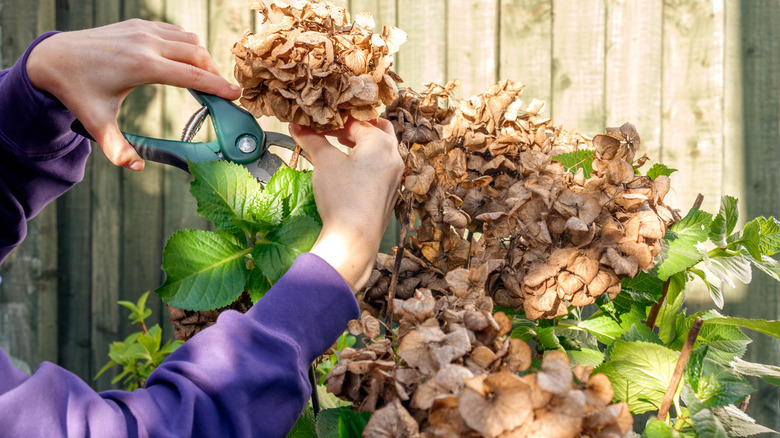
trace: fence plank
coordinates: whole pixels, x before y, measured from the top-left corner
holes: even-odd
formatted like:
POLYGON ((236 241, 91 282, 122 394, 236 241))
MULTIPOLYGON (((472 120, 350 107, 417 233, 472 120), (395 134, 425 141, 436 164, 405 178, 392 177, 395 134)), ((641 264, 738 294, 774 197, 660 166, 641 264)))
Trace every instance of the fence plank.
POLYGON ((398 0, 398 25, 408 33, 408 41, 402 46, 398 56, 399 65, 397 72, 405 81, 404 85, 420 91, 425 83, 432 82, 443 84, 446 79, 446 35, 445 24, 446 4, 444 0, 419 1, 415 0, 398 0))
MULTIPOLYGON (((162 165, 147 161, 145 169, 140 173, 122 169, 122 197, 123 219, 121 251, 122 265, 120 299, 135 302, 141 294, 161 284, 162 274, 160 269, 163 244, 162 235, 163 206, 162 189, 164 182, 162 165)), ((156 85, 148 85, 137 88, 129 95, 122 107, 121 118, 123 131, 154 137, 161 137, 163 133, 163 87, 156 85)), ((163 21, 164 0, 124 0, 122 19, 139 18, 163 21)), ((120 336, 138 330, 126 319, 126 313, 120 310, 120 336)), ((147 303, 156 316, 162 312, 159 299, 150 298, 147 303)))
POLYGON ((668 2, 664 4, 663 96, 662 161, 669 166, 680 170, 672 177, 675 190, 669 193, 668 204, 687 211, 699 193, 704 195, 703 210, 718 211, 721 187, 711 181, 721 181, 723 161, 722 122, 723 76, 723 0, 693 0, 684 2, 668 2))
MULTIPOLYGON (((97 149, 93 157, 92 170, 92 209, 91 232, 92 274, 91 283, 92 315, 91 334, 92 342, 91 357, 93 374, 108 361, 109 343, 122 339, 119 332, 120 314, 117 302, 119 300, 121 268, 121 231, 120 227, 122 214, 121 207, 121 169, 114 165, 97 149)), ((121 13, 119 2, 95 2, 95 25, 100 26, 120 21, 121 13)), ((118 373, 114 371, 103 375, 94 385, 101 390, 111 388, 110 380, 118 373)))
POLYGON ((448 0, 447 5, 446 26, 447 30, 446 35, 447 40, 446 49, 446 72, 447 80, 459 79, 461 83, 461 93, 464 98, 483 92, 488 86, 496 82, 498 43, 497 25, 498 21, 498 3, 493 0, 448 0))
MULTIPOLYGON (((742 120, 744 133, 744 173, 745 195, 741 206, 746 218, 752 218, 762 215, 780 217, 780 166, 780 151, 777 146, 777 134, 780 130, 780 66, 777 62, 780 57, 780 42, 777 38, 777 24, 780 19, 780 4, 774 1, 739 2, 739 9, 732 6, 726 11, 734 14, 735 24, 727 15, 727 24, 730 30, 737 25, 740 33, 727 35, 731 41, 727 48, 741 45, 741 58, 730 60, 743 68, 741 81, 736 82, 727 76, 727 103, 734 103, 732 97, 741 97, 742 120)), ((780 319, 780 285, 766 275, 754 271, 754 277, 747 294, 739 301, 726 303, 725 313, 750 318, 780 319)), ((758 390, 752 396, 748 411, 759 423, 780 431, 780 401, 777 388, 756 379, 751 382, 758 390)), ((750 333, 754 341, 749 347, 745 360, 776 365, 780 364, 780 340, 750 333)), ((733 167, 738 164, 727 160, 723 181, 735 178, 733 167)), ((727 74, 737 68, 732 65, 733 69, 728 69, 727 74)))
MULTIPOLYGON (((56 362, 58 353, 56 332, 57 314, 57 260, 56 205, 51 205, 43 210, 37 217, 28 223, 28 237, 25 242, 12 252, 0 268, 0 348, 34 370, 40 362, 45 360, 56 362)), ((9 68, 26 49, 28 45, 41 32, 55 28, 54 16, 45 12, 54 5, 54 0, 40 0, 36 2, 10 1, 0 2, 0 69, 9 68)))
MULTIPOLYGON (((92 338, 91 286, 92 274, 92 229, 91 225, 92 209, 91 198, 93 155, 87 162, 84 180, 58 200, 58 212, 59 268, 64 274, 60 276, 59 336, 60 342, 59 364, 88 382, 94 374, 91 358, 92 338)), ((94 4, 92 0, 57 1, 57 28, 63 30, 72 30, 88 28, 94 26, 93 16, 94 4)), ((93 143, 93 149, 100 149, 93 143)))
POLYGON ((553 34, 552 99, 551 113, 554 123, 563 124, 565 128, 574 129, 583 134, 592 135, 602 132, 605 122, 604 93, 604 77, 605 5, 604 0, 561 0, 553 2, 553 34))
POLYGON ((662 28, 663 0, 648 0, 639 2, 619 0, 608 0, 607 7, 606 63, 605 79, 606 87, 606 126, 619 126, 626 122, 631 122, 636 126, 642 140, 642 148, 640 153, 646 153, 653 162, 658 162, 660 158, 662 71, 662 51, 663 41, 662 28))
POLYGON ((521 82, 526 85, 523 94, 525 103, 529 103, 535 98, 544 100, 549 104, 551 100, 552 30, 552 0, 501 0, 499 30, 500 46, 498 80, 509 79, 521 82))

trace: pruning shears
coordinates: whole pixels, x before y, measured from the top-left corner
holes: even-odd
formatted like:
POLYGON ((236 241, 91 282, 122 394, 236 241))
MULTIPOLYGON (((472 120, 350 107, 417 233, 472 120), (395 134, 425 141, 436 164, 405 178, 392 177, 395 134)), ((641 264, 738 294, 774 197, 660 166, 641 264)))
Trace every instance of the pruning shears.
MULTIPOLYGON (((181 141, 152 138, 123 132, 124 136, 142 158, 177 167, 188 172, 187 160, 195 162, 206 161, 225 160, 245 166, 261 183, 267 183, 276 170, 284 163, 280 158, 267 150, 273 144, 293 151, 296 147, 296 143, 290 136, 274 132, 264 132, 252 114, 229 101, 217 96, 189 89, 189 91, 202 107, 194 113, 184 128, 181 141), (209 143, 191 141, 202 125, 207 115, 210 115, 217 139, 209 143)), ((71 127, 73 131, 92 139, 80 121, 76 120, 71 127)))

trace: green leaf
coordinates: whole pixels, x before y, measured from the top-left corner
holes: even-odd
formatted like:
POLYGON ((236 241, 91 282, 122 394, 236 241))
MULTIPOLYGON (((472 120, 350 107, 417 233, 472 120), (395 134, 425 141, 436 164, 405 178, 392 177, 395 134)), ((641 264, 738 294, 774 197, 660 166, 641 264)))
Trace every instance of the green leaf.
POLYGON ((670 168, 664 164, 656 163, 648 170, 646 176, 654 180, 661 175, 669 176, 673 173, 677 171, 677 169, 670 168))
POLYGON ((327 391, 326 386, 322 385, 317 385, 317 391, 319 398, 320 406, 322 410, 333 409, 343 407, 347 407, 351 406, 351 403, 346 401, 339 398, 335 395, 327 391))
POLYGON ((362 432, 371 416, 371 412, 358 412, 350 409, 342 408, 340 412, 338 431, 340 438, 362 438, 362 432))
POLYGON ((581 364, 584 366, 592 366, 597 367, 604 361, 605 357, 603 353, 597 349, 583 348, 579 350, 565 350, 572 364, 577 363, 581 364))
POLYGON ((241 295, 247 282, 248 271, 244 259, 251 251, 233 235, 220 231, 214 232, 198 230, 180 230, 169 238, 163 253, 163 269, 166 274, 166 281, 155 292, 168 304, 185 310, 210 310, 229 305, 241 295))
POLYGON ((604 344, 609 345, 636 324, 642 324, 641 320, 645 316, 634 312, 620 315, 618 321, 608 314, 598 311, 586 320, 579 323, 579 327, 586 330, 595 336, 598 341, 604 344))
POLYGON ((317 438, 314 413, 311 409, 305 409, 291 430, 286 436, 288 438, 317 438))
POLYGON ((590 150, 578 150, 558 155, 552 158, 553 161, 560 162, 564 167, 566 171, 575 175, 579 169, 583 170, 584 177, 588 179, 593 171, 592 165, 594 160, 594 151, 590 150))
POLYGON ((724 304, 724 300, 722 292, 718 287, 709 282, 704 271, 697 269, 693 268, 689 268, 690 272, 696 275, 704 282, 708 289, 710 296, 714 303, 718 308, 722 309, 724 304))
POLYGON ((751 385, 735 372, 713 361, 704 360, 702 370, 702 376, 699 382, 699 387, 696 393, 697 399, 706 407, 711 408, 722 407, 742 400, 754 391, 751 385))
POLYGON ((776 386, 780 386, 780 367, 747 362, 739 358, 737 358, 730 363, 731 368, 740 374, 758 377, 768 383, 776 386))
POLYGON ((760 232, 760 249, 762 254, 766 256, 771 256, 780 251, 780 221, 772 217, 767 218, 759 217, 753 220, 759 224, 760 232))
POLYGON ((682 435, 676 430, 669 425, 662 421, 652 418, 646 426, 640 438, 682 438, 682 435))
POLYGON ((728 364, 736 358, 740 357, 745 353, 747 346, 752 340, 739 330, 736 326, 717 325, 708 323, 706 318, 711 317, 711 312, 694 314, 679 322, 677 329, 677 336, 671 347, 677 350, 681 350, 691 326, 697 316, 701 316, 706 321, 701 328, 694 347, 697 348, 707 345, 709 350, 707 356, 710 359, 722 364, 728 364))
POLYGON ((728 432, 711 410, 705 408, 691 415, 690 418, 696 429, 697 435, 700 437, 717 438, 729 438, 728 432))
POLYGON ((315 424, 317 436, 319 438, 339 438, 339 421, 341 408, 335 408, 333 409, 324 409, 317 415, 315 424))
POLYGON ((762 256, 761 262, 751 258, 751 263, 755 266, 760 270, 771 277, 776 281, 780 281, 780 263, 779 263, 771 257, 767 256, 762 256))
POLYGON ((733 231, 737 223, 739 215, 738 202, 736 198, 725 195, 721 197, 721 204, 719 212, 712 221, 710 232, 710 238, 713 243, 719 247, 724 248, 727 246, 727 238, 733 231))
POLYGON ((249 278, 247 282, 247 288, 250 294, 250 298, 254 304, 267 293, 266 292, 272 287, 273 283, 264 273, 260 268, 255 268, 250 271, 249 278))
POLYGON ((769 433, 778 434, 778 432, 761 425, 756 424, 755 420, 734 405, 731 405, 720 408, 712 409, 712 411, 718 421, 723 425, 729 436, 734 437, 742 437, 765 433, 769 433))
POLYGON ((662 262, 654 269, 657 273, 657 277, 662 280, 666 280, 672 275, 695 265, 703 259, 702 251, 697 244, 706 241, 709 237, 710 226, 712 219, 712 214, 696 209, 691 209, 687 215, 679 222, 667 230, 663 243, 661 255, 662 262))
MULTIPOLYGON (((667 297, 662 305, 655 324, 659 327, 659 336, 664 343, 668 345, 677 337, 676 322, 678 319, 678 314, 684 302, 685 295, 684 293, 687 276, 683 271, 670 277, 667 292, 667 297)), ((679 316, 684 319, 683 315, 679 316)))
POLYGON ((138 338, 138 342, 142 345, 150 357, 159 350, 161 342, 161 330, 158 324, 148 330, 148 332, 142 335, 138 338))
POLYGON ((544 346, 545 350, 553 350, 562 348, 561 344, 558 338, 555 334, 555 326, 551 326, 547 327, 540 327, 536 329, 538 341, 544 346))
POLYGON ((691 354, 685 369, 685 378, 695 393, 699 391, 699 382, 705 357, 708 351, 708 346, 705 345, 704 347, 695 349, 691 354))
POLYGON ((283 198, 277 193, 271 193, 265 190, 261 196, 257 197, 250 207, 254 220, 247 223, 249 227, 265 233, 271 230, 282 222, 284 218, 284 205, 283 198), (256 223, 258 220, 260 223, 256 223))
POLYGON ((734 288, 735 284, 732 278, 735 278, 744 284, 749 284, 752 278, 751 261, 754 259, 743 252, 734 253, 716 249, 711 255, 704 255, 703 260, 705 268, 717 278, 734 288))
POLYGON ((633 413, 639 413, 654 409, 660 406, 666 389, 669 385, 678 357, 676 352, 663 346, 647 342, 628 342, 616 339, 610 354, 610 361, 596 369, 595 372, 602 372, 607 375, 612 383, 617 399, 627 401, 633 413))
POLYGON ((743 229, 740 239, 729 245, 729 249, 737 245, 742 245, 755 260, 760 261, 762 254, 760 248, 761 239, 760 234, 760 225, 755 219, 754 221, 748 222, 743 229))
POLYGON ((623 279, 621 284, 622 288, 622 292, 627 292, 633 300, 644 304, 651 305, 661 298, 663 287, 663 281, 657 277, 641 271, 636 277, 623 279))
POLYGON ((643 324, 632 324, 629 330, 622 335, 620 339, 627 342, 641 341, 653 343, 660 345, 664 345, 659 336, 643 324))
POLYGON ((745 328, 777 338, 780 338, 780 321, 773 320, 769 321, 761 319, 751 319, 723 316, 714 311, 711 311, 706 313, 703 317, 705 320, 705 325, 710 324, 733 326, 737 326, 745 328))
POLYGON ((190 186, 190 191, 197 201, 199 214, 205 218, 213 222, 218 229, 234 233, 242 230, 234 223, 234 220, 251 220, 249 207, 262 190, 262 186, 249 172, 245 167, 228 161, 218 161, 188 162, 190 171, 194 178, 190 186))
POLYGON ((263 237, 261 241, 256 244, 252 251, 252 257, 256 266, 273 284, 289 269, 297 256, 311 249, 317 238, 321 229, 321 225, 313 219, 307 216, 296 216, 287 220, 274 230, 263 237))
POLYGON ((265 188, 266 193, 277 194, 286 200, 284 212, 284 217, 306 216, 319 221, 319 217, 314 199, 312 185, 312 172, 308 171, 299 171, 283 166, 278 169, 269 181, 265 188))

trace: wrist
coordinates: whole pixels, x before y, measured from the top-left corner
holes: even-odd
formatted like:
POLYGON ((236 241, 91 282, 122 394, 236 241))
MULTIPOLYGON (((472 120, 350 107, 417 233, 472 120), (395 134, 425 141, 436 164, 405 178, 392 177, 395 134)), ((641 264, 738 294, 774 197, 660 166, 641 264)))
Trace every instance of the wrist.
POLYGON ((57 54, 50 51, 49 48, 52 44, 53 38, 57 38, 57 34, 52 36, 41 41, 36 46, 32 48, 28 56, 25 67, 27 77, 29 82, 36 90, 53 94, 53 90, 56 89, 56 75, 52 74, 54 70, 53 66, 56 62, 57 54))
POLYGON ((324 229, 310 251, 324 260, 336 270, 349 285, 353 292, 360 290, 368 279, 375 260, 379 245, 379 239, 362 238, 358 236, 354 238, 345 237, 345 233, 333 232, 324 229))

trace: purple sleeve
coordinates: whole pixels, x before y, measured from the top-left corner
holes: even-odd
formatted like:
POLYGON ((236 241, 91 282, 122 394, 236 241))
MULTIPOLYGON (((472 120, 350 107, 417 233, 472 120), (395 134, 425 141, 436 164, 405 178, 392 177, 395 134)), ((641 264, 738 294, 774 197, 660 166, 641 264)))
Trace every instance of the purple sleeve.
MULTIPOLYGON (((283 437, 293 425, 305 405, 311 390, 307 377, 308 365, 336 340, 350 320, 358 317, 357 302, 347 284, 331 266, 314 254, 303 254, 259 303, 246 314, 230 311, 222 314, 215 325, 197 335, 172 354, 148 379, 146 388, 132 392, 110 391, 98 394, 75 375, 51 363, 43 363, 31 377, 13 367, 7 355, 0 348, 0 436, 25 437, 137 437, 283 437)), ((90 143, 67 129, 74 118, 58 101, 33 89, 27 78, 24 66, 30 50, 48 34, 37 40, 11 69, 0 72, 0 239, 0 262, 25 237, 27 221, 49 202, 82 179, 90 143)))
POLYGON ((358 317, 358 304, 345 281, 322 259, 309 253, 300 255, 289 272, 246 314, 229 311, 222 314, 215 325, 203 331, 182 346, 157 368, 148 379, 146 388, 132 392, 109 391, 98 394, 76 376, 52 364, 44 363, 31 377, 13 368, 0 349, 0 430, 11 436, 38 437, 79 436, 144 437, 283 437, 291 429, 309 398, 311 387, 307 378, 308 365, 338 338, 350 320, 358 317))
POLYGON ((24 239, 27 229, 27 221, 34 217, 44 206, 59 196, 83 178, 85 164, 90 151, 89 141, 68 129, 75 117, 57 100, 34 89, 28 80, 25 65, 30 52, 38 43, 54 33, 47 33, 35 40, 21 58, 9 69, 0 72, 0 225, 0 263, 24 239))

